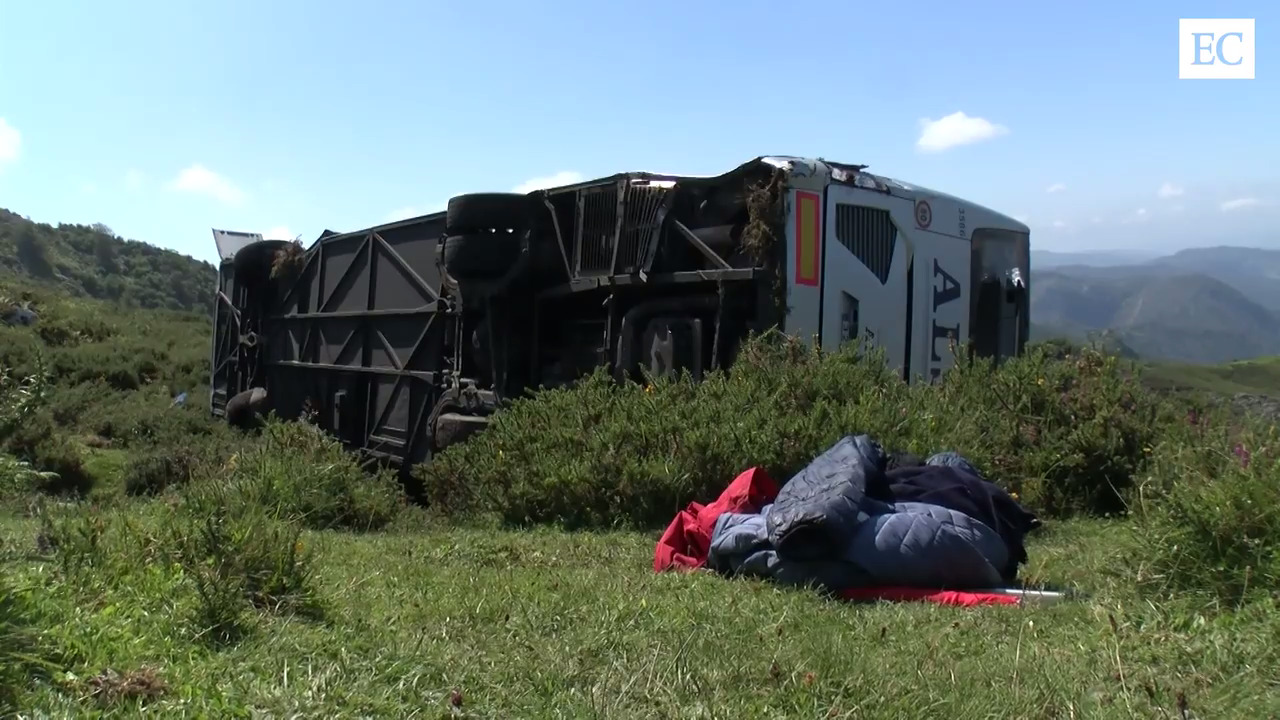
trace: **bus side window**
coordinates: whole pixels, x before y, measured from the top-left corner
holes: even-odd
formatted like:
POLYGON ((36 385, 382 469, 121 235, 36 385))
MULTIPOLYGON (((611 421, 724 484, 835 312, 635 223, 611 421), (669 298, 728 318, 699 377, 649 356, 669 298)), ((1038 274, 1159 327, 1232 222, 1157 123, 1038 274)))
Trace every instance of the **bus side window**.
POLYGON ((859 301, 848 293, 842 292, 841 325, 841 343, 856 339, 859 335, 859 301))

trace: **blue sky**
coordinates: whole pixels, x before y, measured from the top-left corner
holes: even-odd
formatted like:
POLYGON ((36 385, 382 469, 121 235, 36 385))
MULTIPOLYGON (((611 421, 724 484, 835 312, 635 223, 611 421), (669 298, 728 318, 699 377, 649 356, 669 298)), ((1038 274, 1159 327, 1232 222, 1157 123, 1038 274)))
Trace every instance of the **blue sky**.
POLYGON ((600 176, 627 169, 716 174, 760 154, 813 155, 869 164, 874 171, 955 194, 1029 220, 1038 249, 1168 248, 1225 243, 1280 247, 1280 142, 1275 138, 1280 95, 1274 58, 1280 56, 1280 5, 1273 0, 1180 2, 966 3, 750 2, 542 3, 260 1, 107 3, 0 0, 0 205, 43 222, 104 222, 122 235, 212 260, 211 226, 301 236, 309 243, 324 229, 350 230, 437 208, 456 192, 512 189, 530 181, 600 176), (1256 17, 1258 73, 1253 81, 1190 81, 1177 79, 1178 17, 1256 17), (922 133, 940 147, 920 147, 922 133))

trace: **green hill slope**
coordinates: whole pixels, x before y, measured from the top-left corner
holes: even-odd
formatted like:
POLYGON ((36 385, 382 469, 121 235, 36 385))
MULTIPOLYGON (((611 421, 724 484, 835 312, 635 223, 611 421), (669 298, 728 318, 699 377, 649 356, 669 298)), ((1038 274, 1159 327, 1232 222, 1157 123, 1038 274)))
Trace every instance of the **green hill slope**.
POLYGON ((43 285, 59 287, 70 295, 116 301, 125 305, 146 308, 211 312, 209 289, 214 286, 215 268, 209 263, 138 241, 123 239, 101 225, 60 224, 56 226, 33 222, 0 207, 0 272, 27 277, 43 285))
POLYGON ((1280 357, 1265 357, 1220 365, 1204 366, 1170 363, 1151 363, 1145 370, 1143 377, 1146 384, 1159 390, 1187 390, 1229 395, 1240 393, 1280 397, 1280 357))

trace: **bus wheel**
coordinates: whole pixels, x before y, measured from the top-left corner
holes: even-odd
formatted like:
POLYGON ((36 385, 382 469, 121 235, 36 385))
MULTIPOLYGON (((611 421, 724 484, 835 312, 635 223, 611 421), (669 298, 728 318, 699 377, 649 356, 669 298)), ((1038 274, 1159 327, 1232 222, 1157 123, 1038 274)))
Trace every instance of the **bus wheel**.
POLYGON ((499 232, 495 233, 482 233, 450 236, 445 238, 442 253, 443 267, 449 276, 459 281, 493 280, 501 277, 511 269, 519 256, 521 236, 514 233, 499 232))
POLYGON ((527 196, 513 193, 475 193, 456 196, 450 199, 447 208, 445 232, 450 235, 460 235, 485 230, 516 230, 525 228, 529 225, 531 202, 527 196))

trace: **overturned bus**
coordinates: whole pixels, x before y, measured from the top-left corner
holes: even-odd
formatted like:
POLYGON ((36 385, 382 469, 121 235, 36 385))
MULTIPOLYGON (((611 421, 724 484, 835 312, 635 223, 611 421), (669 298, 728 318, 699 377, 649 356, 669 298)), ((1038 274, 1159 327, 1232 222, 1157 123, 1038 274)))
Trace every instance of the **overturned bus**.
POLYGON ((346 445, 407 467, 479 429, 502 402, 533 388, 569 383, 603 364, 619 379, 686 370, 696 376, 731 364, 738 346, 751 333, 776 328, 830 350, 854 339, 879 347, 907 381, 935 380, 952 363, 951 342, 967 343, 977 355, 1002 358, 1021 353, 1028 335, 1029 229, 1012 218, 959 198, 867 172, 866 166, 777 156, 757 158, 719 176, 695 177, 633 172, 524 194, 484 193, 455 196, 445 211, 352 232, 325 231, 312 246, 214 229, 220 256, 212 363, 211 412, 228 417, 249 399, 285 418, 307 413, 346 445))

